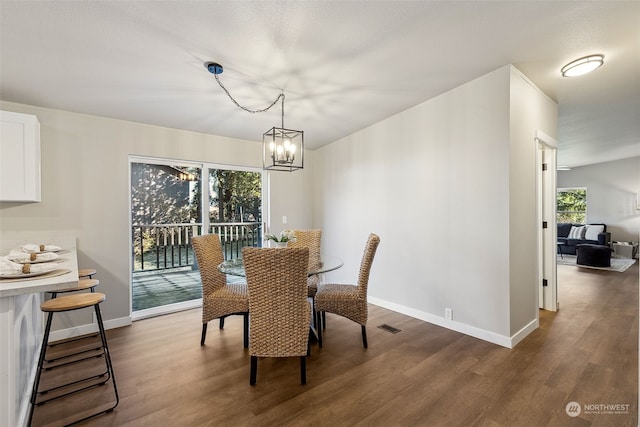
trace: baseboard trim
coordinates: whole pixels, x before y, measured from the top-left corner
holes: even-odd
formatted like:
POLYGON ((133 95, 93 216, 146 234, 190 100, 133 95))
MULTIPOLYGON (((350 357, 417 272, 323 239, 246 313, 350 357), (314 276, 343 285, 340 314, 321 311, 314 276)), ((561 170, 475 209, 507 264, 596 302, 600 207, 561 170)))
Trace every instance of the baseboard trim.
MULTIPOLYGON (((532 332, 539 327, 539 320, 536 318, 510 337, 505 336, 489 331, 451 320, 395 303, 378 298, 369 296, 368 303, 378 306, 439 326, 508 348, 512 348, 532 332)), ((56 341, 97 332, 98 328, 96 322, 60 330, 52 331, 50 335, 50 341, 56 341)), ((139 312, 134 321, 163 314, 185 310, 197 307, 201 302, 186 304, 176 304, 167 312, 166 307, 163 313, 150 310, 144 313, 139 312)), ((131 325, 133 317, 123 317, 104 321, 105 329, 112 329, 131 325)))
POLYGON ((539 317, 530 322, 517 332, 511 337, 511 344, 510 348, 514 347, 528 335, 539 327, 539 317))
MULTIPOLYGON (((91 323, 70 328, 53 331, 51 331, 49 341, 57 341, 98 332, 98 327, 97 323, 91 323)), ((132 322, 131 317, 123 317, 121 318, 113 319, 104 321, 104 326, 106 330, 127 326, 131 325, 132 322)))
POLYGON ((451 320, 422 311, 374 297, 368 296, 368 302, 374 305, 382 307, 439 326, 508 348, 512 348, 531 332, 538 327, 538 319, 535 319, 511 337, 505 336, 479 328, 451 320))

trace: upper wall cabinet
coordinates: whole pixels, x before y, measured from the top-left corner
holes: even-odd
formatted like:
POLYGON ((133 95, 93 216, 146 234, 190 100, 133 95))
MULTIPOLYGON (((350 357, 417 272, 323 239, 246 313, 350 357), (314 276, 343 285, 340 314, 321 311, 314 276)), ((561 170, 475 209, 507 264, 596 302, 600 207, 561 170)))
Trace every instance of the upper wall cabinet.
POLYGON ((0 111, 0 201, 25 202, 41 202, 40 148, 40 125, 37 116, 4 111, 0 111))

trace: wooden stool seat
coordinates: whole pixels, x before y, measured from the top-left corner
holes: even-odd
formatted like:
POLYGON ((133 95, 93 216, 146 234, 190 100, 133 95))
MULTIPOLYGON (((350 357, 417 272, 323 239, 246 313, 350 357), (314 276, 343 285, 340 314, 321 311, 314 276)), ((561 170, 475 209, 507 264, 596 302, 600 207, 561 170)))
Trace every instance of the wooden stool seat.
POLYGON ((95 287, 100 283, 98 279, 80 279, 77 287, 66 288, 57 290, 47 291, 52 294, 52 298, 55 298, 58 293, 65 293, 79 291, 89 289, 93 292, 95 287))
POLYGON ((61 312, 75 310, 94 306, 104 301, 106 297, 105 294, 96 292, 94 293, 87 293, 77 294, 60 297, 46 301, 40 305, 43 312, 61 312))
POLYGON ((96 274, 96 270, 94 269, 80 269, 79 268, 78 273, 79 278, 87 277, 92 278, 92 276, 96 274))

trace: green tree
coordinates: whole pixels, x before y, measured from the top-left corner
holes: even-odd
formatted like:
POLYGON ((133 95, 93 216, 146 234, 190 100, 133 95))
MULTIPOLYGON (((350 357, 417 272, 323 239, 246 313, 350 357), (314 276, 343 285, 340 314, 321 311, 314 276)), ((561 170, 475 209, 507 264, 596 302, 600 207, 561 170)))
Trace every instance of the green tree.
POLYGON ((557 194, 557 222, 582 224, 586 224, 587 196, 586 189, 558 189, 557 194))
MULTIPOLYGON (((141 163, 131 163, 131 206, 132 223, 134 227, 145 225, 187 223, 200 222, 200 187, 199 182, 200 170, 196 168, 181 168, 165 165, 157 165, 141 163)), ((138 256, 154 247, 159 236, 154 227, 141 227, 134 229, 133 239, 134 253, 138 256)))
POLYGON ((238 222, 242 221, 257 222, 261 221, 261 174, 256 172, 239 171, 216 169, 210 171, 210 183, 212 190, 211 205, 213 208, 210 216, 211 222, 238 222))
POLYGON ((198 222, 199 218, 199 187, 198 184, 190 195, 190 188, 194 181, 179 174, 184 173, 196 179, 199 175, 199 170, 183 170, 172 166, 132 163, 131 184, 131 191, 132 221, 133 225, 148 224, 164 224, 198 222))

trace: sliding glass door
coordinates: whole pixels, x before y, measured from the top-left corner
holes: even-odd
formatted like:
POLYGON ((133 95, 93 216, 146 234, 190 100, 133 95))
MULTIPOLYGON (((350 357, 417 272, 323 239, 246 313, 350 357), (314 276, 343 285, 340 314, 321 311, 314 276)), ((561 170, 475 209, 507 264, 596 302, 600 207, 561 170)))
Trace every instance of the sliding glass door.
POLYGON ((242 246, 262 246, 262 199, 263 175, 261 170, 235 169, 225 166, 160 159, 131 157, 130 163, 131 195, 130 199, 131 219, 132 312, 135 319, 198 306, 202 297, 199 271, 191 245, 191 237, 202 234, 215 233, 220 235, 226 259, 241 256, 242 246))

